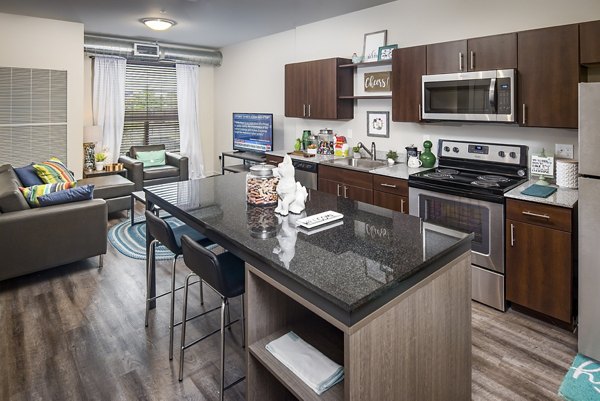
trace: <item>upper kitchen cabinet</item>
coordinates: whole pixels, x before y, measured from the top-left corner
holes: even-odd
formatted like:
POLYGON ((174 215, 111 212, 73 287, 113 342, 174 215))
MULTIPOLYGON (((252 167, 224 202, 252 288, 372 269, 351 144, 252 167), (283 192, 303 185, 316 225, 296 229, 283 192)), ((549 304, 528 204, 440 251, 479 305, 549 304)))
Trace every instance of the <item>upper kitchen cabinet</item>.
POLYGON ((518 89, 519 106, 517 110, 520 114, 519 121, 521 125, 535 127, 577 128, 578 122, 578 85, 580 73, 578 48, 579 33, 578 24, 527 31, 518 33, 518 89))
POLYGON ((349 99, 338 99, 339 95, 353 95, 353 71, 349 69, 339 69, 338 65, 350 63, 349 59, 334 58, 291 64, 286 64, 285 69, 285 116, 318 119, 353 119, 353 101, 349 99))
POLYGON ((596 64, 600 63, 600 41, 597 40, 600 36, 600 21, 593 21, 591 22, 582 23, 579 25, 580 33, 580 63, 585 65, 590 64, 596 64))
POLYGON ((421 119, 421 76, 426 74, 427 65, 426 62, 426 46, 415 46, 417 47, 401 48, 393 51, 392 66, 392 120, 399 122, 419 122, 421 119))
POLYGON ((465 40, 456 41, 427 45, 427 74, 436 74, 473 71, 480 71, 502 69, 517 68, 517 37, 516 33, 509 33, 465 40))

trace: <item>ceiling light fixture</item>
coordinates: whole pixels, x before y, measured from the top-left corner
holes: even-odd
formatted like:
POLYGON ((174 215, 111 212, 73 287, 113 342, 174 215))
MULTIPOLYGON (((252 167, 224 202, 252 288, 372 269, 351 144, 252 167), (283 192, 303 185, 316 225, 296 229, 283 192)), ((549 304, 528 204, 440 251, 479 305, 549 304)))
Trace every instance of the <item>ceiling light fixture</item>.
POLYGON ((172 20, 160 18, 142 18, 144 19, 139 20, 151 29, 158 31, 163 31, 168 29, 177 24, 176 23, 176 22, 172 20))

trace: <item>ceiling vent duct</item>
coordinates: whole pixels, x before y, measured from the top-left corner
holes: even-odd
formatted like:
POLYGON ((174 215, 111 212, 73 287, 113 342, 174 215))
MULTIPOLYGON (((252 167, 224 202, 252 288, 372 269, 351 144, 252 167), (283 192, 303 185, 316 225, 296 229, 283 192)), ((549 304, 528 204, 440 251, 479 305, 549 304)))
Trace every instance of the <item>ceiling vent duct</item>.
POLYGON ((109 55, 118 56, 134 60, 146 60, 150 59, 168 62, 178 62, 192 64, 220 66, 222 61, 222 55, 220 51, 189 46, 151 42, 147 42, 131 39, 86 34, 84 37, 84 50, 87 55, 109 55), (158 55, 150 57, 146 54, 142 54, 135 50, 140 48, 140 46, 144 46, 156 48, 158 55))

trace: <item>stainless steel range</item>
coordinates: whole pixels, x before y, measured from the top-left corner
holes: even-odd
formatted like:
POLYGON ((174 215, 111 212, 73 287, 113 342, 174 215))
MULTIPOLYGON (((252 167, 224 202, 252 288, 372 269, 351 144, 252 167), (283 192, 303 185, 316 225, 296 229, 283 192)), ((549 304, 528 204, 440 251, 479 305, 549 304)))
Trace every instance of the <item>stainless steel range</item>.
POLYGON ((472 245, 472 299, 505 312, 504 267, 504 193, 524 182, 527 178, 528 146, 440 140, 438 150, 438 168, 424 171, 409 176, 409 209, 411 215, 419 216, 425 221, 457 230, 474 234, 472 245))

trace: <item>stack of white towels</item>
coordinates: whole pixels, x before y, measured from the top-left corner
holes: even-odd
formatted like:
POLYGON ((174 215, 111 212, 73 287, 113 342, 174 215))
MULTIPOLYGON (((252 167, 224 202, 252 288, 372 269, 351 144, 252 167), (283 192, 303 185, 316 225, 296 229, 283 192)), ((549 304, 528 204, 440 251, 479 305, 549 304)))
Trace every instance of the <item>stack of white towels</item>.
POLYGON ((344 379, 344 368, 328 358, 319 351, 296 335, 293 331, 290 332, 277 339, 272 341, 266 345, 266 349, 276 358, 295 374, 316 393, 320 395, 331 387, 344 379))

